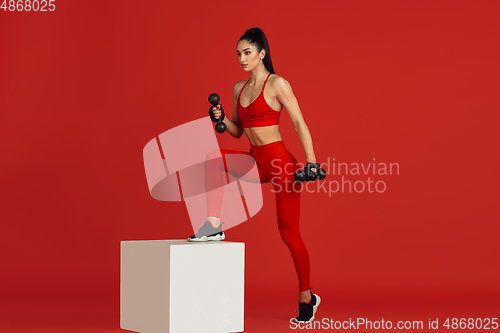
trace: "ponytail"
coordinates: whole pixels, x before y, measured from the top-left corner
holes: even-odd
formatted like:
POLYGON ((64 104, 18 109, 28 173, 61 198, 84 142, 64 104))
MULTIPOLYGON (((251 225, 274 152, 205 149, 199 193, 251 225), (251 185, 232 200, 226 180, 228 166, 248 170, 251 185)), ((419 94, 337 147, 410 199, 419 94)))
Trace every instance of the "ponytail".
POLYGON ((271 74, 275 74, 275 72, 272 64, 269 46, 266 36, 260 28, 256 27, 247 30, 240 38, 238 42, 242 40, 247 40, 251 44, 255 45, 259 53, 264 49, 265 51, 265 55, 263 61, 265 67, 271 74))

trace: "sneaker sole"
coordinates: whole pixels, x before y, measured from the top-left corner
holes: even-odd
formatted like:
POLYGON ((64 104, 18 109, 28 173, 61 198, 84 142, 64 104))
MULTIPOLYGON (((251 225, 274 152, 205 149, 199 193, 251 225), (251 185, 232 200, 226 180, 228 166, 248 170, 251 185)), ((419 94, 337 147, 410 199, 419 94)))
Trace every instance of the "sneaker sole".
POLYGON ((315 312, 316 314, 317 309, 321 302, 321 298, 316 294, 314 294, 316 297, 317 301, 315 305, 313 307, 313 314, 311 318, 307 321, 299 321, 295 320, 295 323, 309 323, 313 321, 315 317, 315 312))
POLYGON ((215 241, 220 241, 225 239, 225 234, 223 233, 222 235, 210 236, 203 236, 200 238, 188 238, 188 241, 194 242, 198 242, 215 241))

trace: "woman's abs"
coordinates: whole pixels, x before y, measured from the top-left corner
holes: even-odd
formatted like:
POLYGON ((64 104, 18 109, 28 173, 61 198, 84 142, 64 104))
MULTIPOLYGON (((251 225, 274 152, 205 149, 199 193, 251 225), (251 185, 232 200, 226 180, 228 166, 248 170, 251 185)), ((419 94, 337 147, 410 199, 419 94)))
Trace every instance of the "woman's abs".
POLYGON ((279 130, 279 125, 272 125, 274 126, 258 127, 254 127, 244 128, 245 135, 246 135, 250 143, 250 144, 259 146, 267 144, 273 142, 282 140, 279 130))

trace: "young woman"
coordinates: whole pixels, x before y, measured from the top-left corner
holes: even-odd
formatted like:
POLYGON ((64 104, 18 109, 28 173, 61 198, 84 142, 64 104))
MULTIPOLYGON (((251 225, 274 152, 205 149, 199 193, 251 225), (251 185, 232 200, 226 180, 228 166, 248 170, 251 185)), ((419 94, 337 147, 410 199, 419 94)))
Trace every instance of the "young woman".
MULTIPOLYGON (((270 182, 274 185, 276 196, 278 226, 282 239, 290 250, 299 280, 299 314, 295 322, 312 322, 321 297, 312 293, 310 286, 310 265, 308 252, 302 240, 299 229, 300 207, 300 191, 295 189, 301 186, 289 186, 294 183, 294 172, 300 168, 296 159, 285 147, 279 131, 279 119, 283 106, 287 110, 303 146, 307 159, 306 172, 310 175, 317 176, 317 169, 320 165, 316 163, 311 136, 291 87, 285 79, 275 74, 271 60, 267 39, 261 28, 253 28, 246 31, 237 44, 237 54, 243 70, 251 74, 250 79, 236 82, 233 89, 234 110, 231 121, 225 116, 220 105, 211 109, 211 119, 216 122, 222 116, 228 133, 238 139, 245 133, 250 143, 250 152, 221 149, 219 154, 243 154, 252 156, 258 167, 258 179, 249 180, 264 183, 270 182), (283 171, 276 177, 277 170, 283 171)), ((207 196, 208 206, 208 219, 196 234, 187 239, 190 241, 223 240, 225 236, 222 230, 222 223, 219 218, 223 194, 223 178, 214 176, 226 171, 238 178, 248 172, 248 166, 241 165, 229 170, 221 158, 214 159, 215 163, 206 163, 206 174, 211 176, 206 178, 207 188, 217 189, 207 196)))

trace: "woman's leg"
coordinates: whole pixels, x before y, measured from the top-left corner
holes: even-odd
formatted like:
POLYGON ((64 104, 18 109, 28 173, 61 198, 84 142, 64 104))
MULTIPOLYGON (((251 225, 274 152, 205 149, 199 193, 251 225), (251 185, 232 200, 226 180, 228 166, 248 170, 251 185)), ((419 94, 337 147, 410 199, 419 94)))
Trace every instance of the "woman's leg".
POLYGON ((299 228, 300 212, 300 204, 301 186, 295 186, 294 174, 299 168, 298 162, 295 158, 285 147, 282 141, 278 141, 262 146, 252 147, 252 154, 262 168, 263 172, 273 185, 276 194, 277 216, 278 227, 282 239, 288 248, 291 254, 297 274, 299 282, 299 302, 307 302, 312 298, 309 291, 310 285, 310 264, 308 251, 301 237, 299 228))
POLYGON ((237 178, 244 181, 256 183, 264 183, 268 182, 262 171, 255 161, 255 160, 249 152, 225 149, 220 149, 220 151, 215 151, 208 154, 205 165, 205 181, 207 197, 207 219, 216 229, 220 223, 220 214, 224 193, 224 185, 229 182, 228 173, 237 178), (228 155, 243 155, 235 160, 234 156, 231 156, 231 163, 227 164, 228 155), (258 173, 248 171, 255 167, 258 169, 258 173))
MULTIPOLYGON (((299 282, 299 290, 304 297, 310 298, 308 291, 310 287, 310 264, 308 251, 301 237, 299 226, 300 214, 300 193, 289 186, 288 189, 284 186, 276 187, 277 220, 280 233, 282 239, 289 249, 293 259, 299 282)), ((289 185, 294 183, 287 183, 289 185)))
POLYGON ((308 251, 301 237, 299 228, 300 208, 300 193, 286 193, 283 189, 280 193, 277 192, 276 195, 278 222, 278 226, 282 239, 289 249, 295 266, 299 281, 299 302, 304 302, 308 303, 311 299, 311 293, 309 292, 310 284, 310 263, 308 251))

